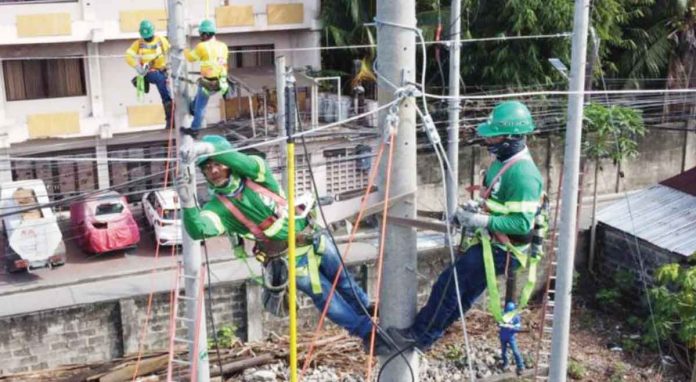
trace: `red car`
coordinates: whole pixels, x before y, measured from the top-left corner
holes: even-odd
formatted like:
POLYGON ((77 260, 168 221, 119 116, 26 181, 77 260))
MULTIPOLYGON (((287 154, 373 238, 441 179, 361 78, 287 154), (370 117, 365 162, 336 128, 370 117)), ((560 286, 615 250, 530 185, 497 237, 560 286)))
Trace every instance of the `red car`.
POLYGON ((71 216, 71 226, 77 242, 86 253, 99 254, 124 249, 136 246, 140 239, 139 228, 128 206, 126 199, 116 192, 110 191, 104 194, 97 195, 80 202, 72 204, 70 208, 71 216))

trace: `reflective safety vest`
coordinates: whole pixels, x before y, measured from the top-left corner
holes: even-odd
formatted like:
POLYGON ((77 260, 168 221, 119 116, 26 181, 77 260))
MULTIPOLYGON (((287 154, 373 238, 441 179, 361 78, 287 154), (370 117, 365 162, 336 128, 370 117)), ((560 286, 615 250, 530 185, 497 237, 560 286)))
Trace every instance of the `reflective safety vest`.
POLYGON ((193 50, 185 50, 184 53, 188 61, 193 62, 200 61, 200 68, 201 76, 208 79, 227 79, 228 46, 223 43, 218 41, 214 38, 198 43, 193 50))
MULTIPOLYGON (((283 223, 277 216, 270 216, 259 224, 255 223, 250 219, 225 196, 218 194, 217 198, 239 222, 243 224, 253 236, 257 243, 255 254, 258 260, 265 265, 269 259, 287 254, 287 244, 284 242, 272 241, 267 234, 278 222, 283 223)), ((309 237, 303 236, 297 243, 296 256, 298 262, 302 262, 301 256, 306 256, 306 265, 299 266, 296 273, 298 277, 309 276, 312 287, 312 291, 316 294, 320 294, 322 290, 319 275, 319 267, 321 260, 321 256, 324 252, 326 244, 323 235, 320 235, 317 243, 314 242, 314 234, 309 237)), ((287 208, 287 201, 283 198, 264 187, 246 178, 243 185, 259 194, 274 200, 278 206, 287 208)), ((313 206, 305 206, 305 208, 313 208, 313 206)), ((305 213, 304 209, 297 213, 305 213)), ((313 230, 310 224, 308 230, 313 230)))
MULTIPOLYGON (((463 234, 460 248, 464 254, 470 246, 481 244, 482 248, 490 312, 498 323, 508 322, 522 309, 526 307, 536 284, 536 266, 544 255, 543 244, 548 228, 548 197, 542 192, 541 200, 535 206, 536 210, 534 217, 530 243, 520 246, 514 245, 509 236, 503 233, 497 232, 489 233, 488 229, 482 228, 478 229, 473 237, 467 239, 463 234), (513 256, 523 268, 527 269, 527 279, 520 295, 520 300, 516 309, 503 314, 501 307, 492 245, 497 245, 513 256)), ((526 151, 509 159, 500 169, 487 187, 481 192, 481 196, 487 208, 496 208, 496 202, 490 199, 491 190, 502 177, 504 173, 516 163, 522 160, 531 160, 526 151)), ((505 211, 497 210, 497 215, 506 214, 505 211)), ((525 202, 513 202, 521 205, 525 202)), ((502 204, 498 203, 503 208, 502 204)))
POLYGON ((126 52, 126 61, 132 68, 139 64, 142 65, 149 65, 152 70, 161 70, 166 68, 166 55, 170 49, 170 45, 166 37, 160 36, 154 36, 152 41, 148 42, 143 39, 139 39, 133 42, 132 44, 126 52))

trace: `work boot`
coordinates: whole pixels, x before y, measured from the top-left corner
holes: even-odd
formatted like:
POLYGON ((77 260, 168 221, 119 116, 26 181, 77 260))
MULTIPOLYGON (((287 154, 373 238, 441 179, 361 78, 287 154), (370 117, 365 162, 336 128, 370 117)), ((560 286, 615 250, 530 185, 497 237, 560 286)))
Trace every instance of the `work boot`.
POLYGON ((198 137, 199 131, 194 129, 185 127, 181 127, 181 129, 180 130, 182 135, 188 135, 192 137, 193 139, 197 139, 198 137))
POLYGON ((393 327, 387 328, 387 334, 397 348, 400 350, 411 347, 414 347, 416 344, 416 340, 409 328, 401 329, 393 327))
POLYGON ((167 102, 163 102, 163 107, 165 115, 165 120, 166 126, 164 126, 168 129, 170 128, 174 128, 174 127, 172 123, 172 108, 173 104, 172 101, 165 101, 167 102))

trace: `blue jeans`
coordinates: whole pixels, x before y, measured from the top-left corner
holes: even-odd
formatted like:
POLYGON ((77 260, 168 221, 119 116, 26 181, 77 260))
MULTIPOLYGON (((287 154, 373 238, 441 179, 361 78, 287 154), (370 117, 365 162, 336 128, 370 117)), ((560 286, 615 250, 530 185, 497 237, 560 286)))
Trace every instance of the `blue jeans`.
MULTIPOLYGON (((350 274, 344 269, 341 273, 338 283, 327 312, 328 319, 347 330, 351 334, 363 338, 370 334, 372 326, 370 317, 366 315, 362 307, 367 307, 369 303, 367 295, 354 280, 350 274)), ((322 254, 319 269, 319 273, 322 291, 319 295, 313 293, 309 275, 296 277, 297 288, 310 297, 317 308, 322 311, 327 300, 336 274, 341 264, 338 251, 329 239, 327 243, 325 252, 322 254)), ((307 265, 306 255, 297 260, 297 267, 307 265)))
MULTIPOLYGON (((410 329, 410 333, 416 341, 416 345, 421 349, 425 350, 441 337, 446 329, 454 322, 459 319, 459 314, 453 269, 456 269, 463 312, 467 312, 477 299, 486 288, 485 272, 483 260, 482 248, 480 244, 471 247, 464 254, 457 257, 454 266, 450 265, 439 276, 432 288, 430 296, 426 304, 418 313, 410 329)), ((507 255, 505 251, 493 245, 493 255, 497 275, 504 274, 507 255)), ((510 270, 516 269, 520 264, 511 257, 510 270)))
POLYGON ((507 341, 501 339, 502 352, 501 356, 504 368, 508 366, 507 349, 509 345, 513 353, 515 360, 517 370, 523 370, 525 367, 524 362, 516 342, 516 338, 513 336, 507 341))
POLYGON ((206 107, 209 100, 210 95, 208 91, 199 84, 195 98, 192 102, 193 106, 192 109, 194 117, 191 126, 191 130, 197 131, 201 129, 206 107))
POLYGON ((171 102, 171 96, 169 90, 167 86, 167 77, 165 72, 157 70, 150 70, 145 76, 145 80, 150 83, 156 86, 161 98, 163 104, 164 103, 171 102))

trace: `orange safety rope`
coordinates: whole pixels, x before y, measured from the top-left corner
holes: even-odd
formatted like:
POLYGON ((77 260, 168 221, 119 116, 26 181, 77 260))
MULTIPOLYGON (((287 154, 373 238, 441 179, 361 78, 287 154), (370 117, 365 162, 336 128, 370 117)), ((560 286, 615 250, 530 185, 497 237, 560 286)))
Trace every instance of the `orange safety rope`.
MULTIPOLYGON (((347 258, 356 234, 360 226, 365 209, 366 210, 368 198, 377 175, 379 167, 384 150, 384 142, 382 142, 379 147, 378 153, 374 164, 368 179, 368 183, 364 194, 361 203, 356 221, 350 234, 346 248, 341 255, 344 260, 347 258)), ((327 315, 328 310, 336 289, 340 276, 343 271, 343 262, 341 262, 334 278, 333 283, 326 301, 316 328, 300 374, 299 379, 301 380, 309 366, 311 362, 314 350, 322 330, 324 321, 327 315)))
MULTIPOLYGON (((154 294, 154 276, 157 272, 157 264, 159 259, 160 245, 159 241, 156 241, 155 256, 155 262, 151 271, 150 279, 151 291, 148 296, 148 300, 145 320, 140 329, 140 334, 138 350, 135 366, 132 377, 132 382, 134 382, 138 376, 140 363, 142 358, 144 343, 147 332, 152 311, 152 305, 154 294)), ((169 168, 171 160, 173 146, 172 148, 174 125, 174 118, 173 118, 175 110, 174 104, 172 101, 171 112, 172 117, 170 120, 168 143, 167 160, 165 163, 164 187, 166 188, 169 181, 169 168)), ((175 257, 176 246, 172 246, 171 251, 171 256, 175 257)), ((173 294, 170 293, 170 317, 172 312, 171 304, 171 300, 173 300, 173 294)), ((179 166, 177 160, 176 164, 175 171, 178 175, 179 166)))
POLYGON ((376 325, 374 324, 377 320, 379 305, 382 272, 384 248, 386 240, 385 240, 387 221, 387 214, 389 206, 387 202, 389 199, 390 186, 392 163, 394 146, 395 132, 391 132, 390 136, 388 162, 387 163, 386 174, 385 197, 382 222, 380 242, 380 248, 378 258, 377 276, 376 285, 375 308, 373 312, 373 323, 370 341, 370 349, 367 364, 367 370, 366 381, 371 381, 372 367, 372 360, 373 356, 376 330, 376 325))

